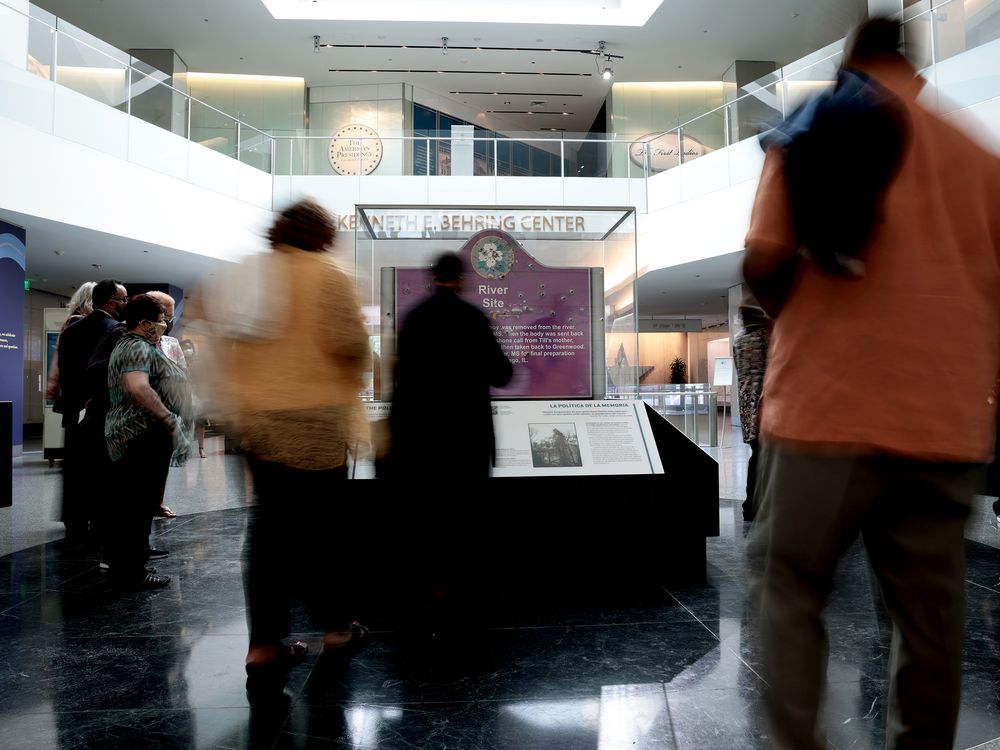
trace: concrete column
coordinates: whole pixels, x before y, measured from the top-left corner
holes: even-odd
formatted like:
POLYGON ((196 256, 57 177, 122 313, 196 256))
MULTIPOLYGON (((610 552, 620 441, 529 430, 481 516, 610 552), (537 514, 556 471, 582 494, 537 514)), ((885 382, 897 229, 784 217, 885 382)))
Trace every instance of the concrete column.
POLYGON ((133 65, 141 74, 133 73, 131 114, 145 121, 182 136, 186 136, 187 116, 187 100, 184 95, 187 91, 187 66, 173 49, 132 49, 127 52, 134 58, 133 65))
POLYGON ((723 75, 724 97, 726 103, 739 99, 729 110, 729 143, 734 143, 757 134, 769 128, 782 119, 781 105, 774 87, 758 89, 750 85, 776 70, 777 65, 772 61, 756 61, 736 60, 723 75))
POLYGON ((890 16, 902 13, 902 0, 868 0, 868 11, 870 16, 890 16))

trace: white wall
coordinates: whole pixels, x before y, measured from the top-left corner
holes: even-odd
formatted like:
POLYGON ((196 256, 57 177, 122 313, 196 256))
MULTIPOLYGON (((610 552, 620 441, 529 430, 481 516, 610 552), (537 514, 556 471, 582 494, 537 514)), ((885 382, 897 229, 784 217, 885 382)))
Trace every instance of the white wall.
POLYGON ((7 7, 0 5, 0 62, 20 67, 25 65, 27 57, 28 0, 5 0, 7 7))
MULTIPOLYGON (((271 211, 85 146, 0 117, 0 160, 6 175, 20 175, 20 179, 0 179, 0 204, 4 209, 153 244, 225 260, 240 258, 248 249, 259 245, 259 228, 270 223, 271 211)), ((212 153, 232 169, 252 169, 212 153)))
POLYGON ((498 177, 410 176, 381 177, 275 176, 275 206, 281 207, 301 197, 312 196, 329 209, 339 214, 353 214, 355 204, 369 203, 409 205, 497 205, 580 206, 635 206, 640 212, 646 208, 646 194, 643 180, 620 178, 498 177))
MULTIPOLYGON (((753 137, 652 177, 648 182, 648 214, 638 216, 640 273, 742 250, 763 158, 757 139, 753 137)), ((937 81, 937 87, 927 87, 923 101, 929 106, 939 105, 946 119, 961 127, 986 146, 1000 154, 1000 39, 940 63, 928 73, 930 80, 937 81)))
MULTIPOLYGON (((23 70, 23 60, 22 69, 0 62, 0 118, 11 120, 5 126, 27 125, 37 134, 48 133, 104 153, 118 161, 129 161, 209 189, 212 193, 240 199, 262 209, 270 209, 272 186, 270 174, 228 157, 62 86, 23 70)), ((56 171, 41 173, 47 175, 74 174, 72 163, 63 163, 56 171)), ((6 138, 3 147, 11 147, 27 156, 19 141, 6 138)), ((85 182, 87 176, 104 172, 81 172, 78 177, 85 182)), ((23 211, 37 216, 37 211, 23 211)), ((9 209, 14 206, 0 204, 9 209)))

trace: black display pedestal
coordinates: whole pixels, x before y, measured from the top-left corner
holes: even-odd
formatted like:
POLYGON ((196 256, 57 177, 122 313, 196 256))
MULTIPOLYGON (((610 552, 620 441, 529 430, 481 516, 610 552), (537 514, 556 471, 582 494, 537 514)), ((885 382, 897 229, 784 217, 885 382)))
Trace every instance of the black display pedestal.
POLYGON ((366 599, 385 602, 412 600, 415 591, 422 589, 426 598, 437 585, 448 590, 448 597, 468 603, 468 596, 489 607, 501 602, 527 602, 599 591, 627 590, 640 585, 698 583, 706 578, 706 537, 719 535, 718 463, 664 419, 647 407, 664 473, 659 475, 493 477, 475 486, 454 483, 443 468, 438 481, 415 484, 404 480, 383 479, 348 482, 348 514, 362 513, 356 522, 359 533, 348 541, 349 557, 363 563, 362 585, 366 599))

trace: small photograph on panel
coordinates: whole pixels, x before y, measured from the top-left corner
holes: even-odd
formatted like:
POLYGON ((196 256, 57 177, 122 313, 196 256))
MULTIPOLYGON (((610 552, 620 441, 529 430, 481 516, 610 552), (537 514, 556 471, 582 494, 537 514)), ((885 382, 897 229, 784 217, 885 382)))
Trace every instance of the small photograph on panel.
POLYGON ((533 467, 538 468, 579 467, 583 465, 581 453, 579 446, 576 425, 572 423, 536 423, 528 425, 533 467))

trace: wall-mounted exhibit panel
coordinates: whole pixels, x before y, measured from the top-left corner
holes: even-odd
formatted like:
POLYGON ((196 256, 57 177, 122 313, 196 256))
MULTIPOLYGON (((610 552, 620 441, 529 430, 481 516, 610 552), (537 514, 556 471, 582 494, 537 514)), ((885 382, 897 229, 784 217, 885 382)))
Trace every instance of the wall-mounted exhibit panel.
MULTIPOLYGON (((408 312, 433 291, 429 269, 441 252, 458 252, 466 267, 461 296, 486 314, 500 343, 515 367, 511 385, 493 392, 496 398, 599 398, 623 390, 634 391, 637 338, 633 313, 636 272, 635 211, 631 208, 580 207, 358 205, 356 214, 355 267, 359 294, 367 310, 373 347, 381 357, 370 395, 377 400, 389 399, 395 334, 408 312)), ((447 368, 442 369, 442 390, 447 391, 447 368)), ((461 355, 461 342, 455 341, 456 357, 461 355)))

